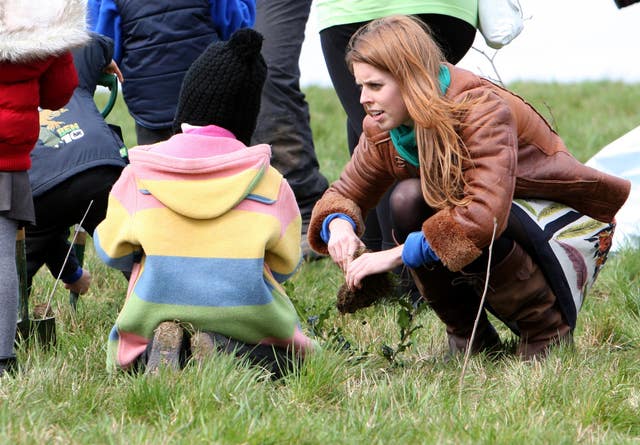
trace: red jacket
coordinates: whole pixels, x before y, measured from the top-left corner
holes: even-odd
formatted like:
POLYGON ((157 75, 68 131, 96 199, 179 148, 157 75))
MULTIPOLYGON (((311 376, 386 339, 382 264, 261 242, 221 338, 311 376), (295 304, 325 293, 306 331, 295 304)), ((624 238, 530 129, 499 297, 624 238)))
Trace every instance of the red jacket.
POLYGON ((38 106, 48 109, 57 109, 63 107, 69 100, 78 83, 78 79, 71 53, 67 52, 59 56, 51 56, 45 59, 19 63, 0 62, 0 171, 18 171, 30 169, 31 163, 29 153, 33 149, 38 138, 40 128, 38 106))
POLYGON ((78 83, 78 79, 70 50, 83 45, 89 40, 86 30, 86 0, 68 0, 53 2, 46 0, 12 1, 0 0, 0 96, 0 171, 23 171, 29 169, 31 165, 29 153, 34 147, 39 134, 39 107, 50 109, 59 109, 67 103, 78 83))

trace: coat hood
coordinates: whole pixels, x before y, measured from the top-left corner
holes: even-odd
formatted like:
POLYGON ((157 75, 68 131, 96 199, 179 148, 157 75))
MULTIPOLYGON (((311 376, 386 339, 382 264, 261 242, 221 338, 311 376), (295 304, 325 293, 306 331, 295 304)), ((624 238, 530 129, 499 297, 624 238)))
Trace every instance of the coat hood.
POLYGON ((262 201, 273 201, 277 199, 278 189, 259 187, 261 180, 270 167, 271 148, 265 144, 248 147, 235 139, 188 134, 178 134, 162 144, 137 147, 129 151, 130 164, 129 168, 134 177, 139 192, 145 195, 151 195, 165 206, 178 214, 195 219, 209 219, 217 217, 229 211, 246 198, 262 201), (207 157, 181 157, 195 145, 200 153, 212 153, 207 157))
POLYGON ((37 59, 43 59, 83 45, 87 42, 89 38, 86 28, 86 0, 0 0, 0 62, 9 62, 13 63, 26 62, 37 59))

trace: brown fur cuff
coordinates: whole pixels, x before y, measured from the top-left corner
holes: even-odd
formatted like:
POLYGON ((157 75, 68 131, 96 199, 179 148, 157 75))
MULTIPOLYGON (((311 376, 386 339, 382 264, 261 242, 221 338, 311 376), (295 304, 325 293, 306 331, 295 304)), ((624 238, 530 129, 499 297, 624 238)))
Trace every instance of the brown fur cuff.
POLYGON ((460 270, 467 265, 480 256, 482 252, 466 234, 460 225, 451 218, 448 210, 442 210, 426 220, 423 224, 422 230, 432 249, 448 269, 455 272, 460 270))
POLYGON ((363 232, 363 222, 361 212, 358 206, 352 201, 346 198, 330 188, 316 204, 313 209, 307 235, 308 241, 311 248, 315 251, 325 255, 328 254, 327 246, 320 236, 323 222, 327 216, 333 213, 343 213, 351 217, 356 224, 356 233, 359 237, 363 232))

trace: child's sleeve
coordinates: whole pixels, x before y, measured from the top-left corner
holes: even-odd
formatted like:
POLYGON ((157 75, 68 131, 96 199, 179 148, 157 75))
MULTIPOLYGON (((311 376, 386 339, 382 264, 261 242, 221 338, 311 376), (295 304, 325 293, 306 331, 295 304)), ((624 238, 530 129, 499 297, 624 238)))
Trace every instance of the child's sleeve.
POLYGON ((212 20, 220 38, 226 40, 230 37, 233 32, 239 29, 247 27, 253 27, 255 20, 256 11, 255 0, 210 0, 210 11, 212 20))
POLYGON ((283 179, 281 185, 278 199, 276 205, 279 205, 278 212, 281 227, 279 237, 272 245, 268 246, 265 255, 265 262, 271 270, 275 279, 279 282, 282 283, 296 272, 301 262, 302 257, 301 250, 301 218, 299 209, 293 192, 287 181, 283 179))
POLYGON ((133 230, 133 224, 135 216, 135 199, 137 192, 135 185, 135 180, 130 173, 130 168, 126 167, 119 179, 114 185, 109 195, 107 213, 105 219, 97 226, 93 235, 93 239, 96 252, 100 259, 109 266, 123 271, 130 272, 134 263, 138 261, 142 253, 142 249, 133 230))

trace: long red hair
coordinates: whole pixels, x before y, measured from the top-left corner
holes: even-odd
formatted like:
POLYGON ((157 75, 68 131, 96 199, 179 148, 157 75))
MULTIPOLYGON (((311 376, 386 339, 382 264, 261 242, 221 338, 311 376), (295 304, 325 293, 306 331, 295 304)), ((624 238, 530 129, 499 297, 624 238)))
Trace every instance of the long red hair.
POLYGON ((396 15, 372 21, 358 30, 350 40, 346 59, 350 69, 355 62, 364 63, 391 74, 398 84, 409 114, 413 121, 419 158, 422 192, 427 204, 433 208, 442 208, 466 204, 469 200, 464 195, 465 182, 462 165, 468 154, 465 146, 458 133, 463 113, 467 112, 471 104, 466 102, 453 103, 441 94, 439 76, 441 66, 445 59, 440 49, 431 36, 428 26, 414 17, 396 15))

